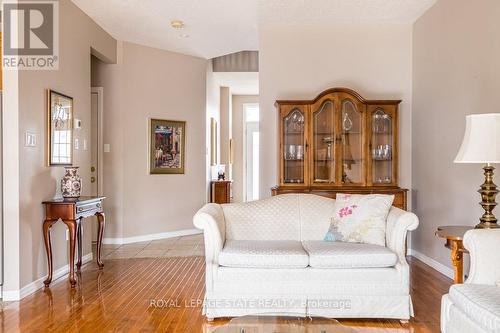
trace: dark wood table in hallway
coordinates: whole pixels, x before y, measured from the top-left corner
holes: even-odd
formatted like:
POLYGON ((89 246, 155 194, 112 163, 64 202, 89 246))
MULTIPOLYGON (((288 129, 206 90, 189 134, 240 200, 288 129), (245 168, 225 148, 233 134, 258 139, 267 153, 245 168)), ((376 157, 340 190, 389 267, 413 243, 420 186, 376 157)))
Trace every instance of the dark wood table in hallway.
POLYGON ((45 207, 45 219, 43 223, 43 232, 48 264, 48 276, 44 283, 47 288, 52 280, 53 269, 52 256, 52 249, 50 233, 50 229, 56 222, 60 220, 67 225, 69 232, 70 251, 69 256, 69 280, 72 287, 76 286, 75 267, 74 261, 76 244, 78 244, 78 260, 76 264, 78 270, 82 264, 82 219, 96 215, 98 223, 97 248, 97 263, 100 269, 104 266, 101 260, 102 239, 105 226, 105 217, 103 211, 103 201, 106 197, 90 196, 82 196, 74 200, 60 199, 55 199, 42 202, 45 207))

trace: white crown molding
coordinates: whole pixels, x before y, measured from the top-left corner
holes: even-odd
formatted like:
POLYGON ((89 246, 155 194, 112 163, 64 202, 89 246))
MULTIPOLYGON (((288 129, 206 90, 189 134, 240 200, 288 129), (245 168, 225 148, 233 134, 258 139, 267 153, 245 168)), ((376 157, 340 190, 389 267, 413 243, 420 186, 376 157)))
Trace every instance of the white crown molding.
POLYGON ((120 238, 103 238, 103 244, 114 244, 118 245, 139 242, 150 241, 154 240, 172 238, 176 237, 192 235, 199 234, 203 233, 203 231, 198 229, 185 229, 176 231, 159 233, 144 235, 130 237, 120 238))
POLYGON ((449 268, 448 266, 444 265, 437 261, 413 249, 408 249, 408 255, 412 256, 418 259, 423 262, 427 265, 433 268, 442 274, 446 276, 451 279, 454 279, 454 273, 453 269, 449 268))
MULTIPOLYGON (((3 291, 2 294, 2 301, 18 301, 44 287, 43 281, 47 278, 47 275, 34 281, 23 287, 19 290, 3 291)), ((69 264, 60 268, 53 272, 52 284, 56 280, 62 277, 67 275, 69 271, 69 264)), ((93 260, 93 253, 90 253, 82 257, 82 264, 85 264, 93 260)))

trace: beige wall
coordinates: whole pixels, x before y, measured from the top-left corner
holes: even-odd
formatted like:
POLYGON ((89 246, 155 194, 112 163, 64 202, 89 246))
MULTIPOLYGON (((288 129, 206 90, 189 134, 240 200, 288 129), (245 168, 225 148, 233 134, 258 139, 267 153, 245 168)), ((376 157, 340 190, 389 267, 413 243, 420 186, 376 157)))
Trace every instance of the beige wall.
MULTIPOLYGON (((47 271, 46 255, 43 243, 42 231, 43 211, 41 203, 44 199, 49 199, 60 193, 59 182, 64 173, 64 167, 46 167, 45 152, 46 90, 50 88, 74 98, 74 116, 82 120, 83 128, 75 132, 75 138, 79 138, 81 148, 84 139, 90 140, 90 60, 91 48, 108 61, 116 61, 116 41, 71 2, 65 0, 60 2, 60 25, 59 34, 60 38, 59 71, 32 71, 28 70, 19 72, 19 125, 17 133, 9 133, 16 136, 15 141, 5 140, 8 145, 19 142, 19 176, 18 180, 19 210, 20 288, 44 276, 47 271), (33 148, 24 148, 24 135, 27 130, 35 132, 38 138, 37 146, 33 148)), ((57 223, 52 229, 52 239, 54 259, 54 271, 67 264, 68 260, 65 232, 66 228, 62 223, 57 223)), ((87 194, 90 187, 90 150, 74 150, 74 165, 80 166, 80 173, 83 179, 83 193, 87 194)), ((84 237, 84 253, 90 253, 90 227, 87 227, 84 237)), ((6 277, 14 273, 6 266, 6 277)), ((16 224, 15 216, 7 223, 16 224)), ((16 87, 6 85, 3 89, 8 90, 16 87)), ((9 188, 14 191, 16 186, 11 184, 9 188)), ((4 127, 10 127, 11 123, 4 123, 4 127)), ((5 112, 17 112, 17 110, 11 109, 5 112)), ((6 290, 12 289, 7 284, 6 290)), ((14 173, 7 176, 13 177, 14 173)))
POLYGON ((385 25, 359 26, 335 26, 261 27, 259 51, 260 76, 261 152, 261 180, 260 185, 261 197, 270 197, 270 188, 277 184, 277 112, 273 105, 276 99, 311 99, 325 89, 338 86, 352 88, 368 99, 403 99, 400 109, 400 185, 411 189, 411 111, 412 29, 410 25, 385 25))
MULTIPOLYGON (((220 84, 213 70, 212 61, 207 61, 206 76, 206 126, 205 124, 206 131, 205 144, 206 156, 206 200, 209 201, 210 197, 210 181, 212 180, 211 171, 211 120, 213 117, 217 122, 218 127, 220 124, 220 84)), ((217 142, 217 146, 220 147, 220 130, 217 131, 218 137, 217 142)), ((216 153, 220 154, 220 149, 218 148, 216 153)))
POLYGON ((98 62, 95 84, 104 87, 104 143, 111 143, 111 153, 104 153, 104 194, 109 197, 106 209, 110 209, 109 227, 105 234, 106 238, 132 237, 194 228, 192 224, 192 216, 206 202, 206 179, 205 122, 207 60, 124 42, 121 48, 121 58, 118 65, 106 65, 98 62), (154 118, 186 121, 186 138, 185 175, 150 175, 148 168, 148 118, 154 118))
POLYGON ((245 200, 244 187, 244 151, 243 147, 244 143, 244 114, 243 105, 247 103, 259 103, 259 96, 253 95, 232 95, 232 128, 233 150, 232 180, 233 180, 232 188, 233 202, 241 202, 245 200))
POLYGON ((498 40, 500 32, 500 2, 495 0, 441 0, 415 23, 413 38, 413 117, 412 121, 413 141, 413 166, 414 208, 421 221, 420 226, 412 236, 412 248, 425 255, 443 264, 451 267, 448 250, 443 247, 443 242, 434 236, 435 228, 440 225, 476 225, 482 213, 479 205, 480 195, 476 192, 483 180, 481 164, 454 164, 453 162, 463 137, 465 125, 465 114, 499 112, 498 91, 500 84, 500 44, 498 40))
POLYGON ((226 165, 226 172, 228 177, 231 177, 230 164, 229 166, 230 148, 230 142, 232 127, 232 118, 231 111, 232 107, 231 92, 229 87, 220 87, 220 124, 219 122, 220 134, 219 132, 220 138, 219 142, 220 150, 220 158, 219 160, 220 164, 226 165))

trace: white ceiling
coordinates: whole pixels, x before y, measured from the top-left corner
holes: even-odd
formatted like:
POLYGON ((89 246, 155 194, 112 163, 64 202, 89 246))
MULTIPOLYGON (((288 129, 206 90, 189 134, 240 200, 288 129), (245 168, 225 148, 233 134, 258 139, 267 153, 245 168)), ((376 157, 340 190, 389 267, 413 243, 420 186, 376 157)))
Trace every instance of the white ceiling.
POLYGON ((307 24, 370 23, 412 23, 434 4, 436 0, 71 0, 114 37, 121 40, 206 58, 210 58, 244 50, 258 50, 258 26, 269 24, 285 24, 290 25, 307 24), (184 34, 188 34, 190 38, 179 38, 180 32, 170 27, 171 20, 181 20, 185 23, 184 34))
POLYGON ((236 95, 259 95, 259 73, 255 72, 215 72, 213 74, 216 81, 219 86, 230 87, 231 94, 236 95))

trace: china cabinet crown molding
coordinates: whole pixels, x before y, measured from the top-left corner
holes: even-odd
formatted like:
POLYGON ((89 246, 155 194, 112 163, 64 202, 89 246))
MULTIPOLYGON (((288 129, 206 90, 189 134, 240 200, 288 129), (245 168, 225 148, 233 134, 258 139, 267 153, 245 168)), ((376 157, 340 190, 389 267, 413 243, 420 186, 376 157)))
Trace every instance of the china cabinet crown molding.
POLYGON ((313 99, 311 100, 277 100, 274 105, 278 107, 281 105, 307 105, 314 104, 327 95, 334 93, 347 93, 360 102, 364 104, 379 105, 396 105, 400 104, 403 100, 367 100, 363 98, 360 94, 353 90, 348 88, 342 87, 337 87, 328 89, 322 92, 313 99))

